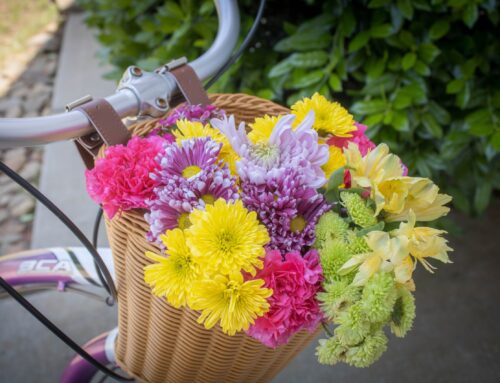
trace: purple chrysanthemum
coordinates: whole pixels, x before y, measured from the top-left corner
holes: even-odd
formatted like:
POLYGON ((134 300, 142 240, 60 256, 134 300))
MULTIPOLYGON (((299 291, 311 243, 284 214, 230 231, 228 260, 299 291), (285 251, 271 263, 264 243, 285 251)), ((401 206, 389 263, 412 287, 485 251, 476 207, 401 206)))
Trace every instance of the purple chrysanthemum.
POLYGON ((227 201, 234 200, 239 198, 236 182, 236 177, 232 176, 227 164, 222 165, 220 162, 216 165, 212 165, 189 183, 190 190, 196 197, 200 206, 204 206, 206 204, 211 204, 221 197, 227 201))
POLYGON ((159 236, 163 234, 168 230, 173 229, 178 227, 184 229, 188 224, 188 215, 193 209, 199 205, 198 198, 189 188, 188 181, 180 177, 174 176, 168 180, 164 180, 165 184, 154 189, 154 199, 145 200, 150 212, 145 214, 145 219, 151 227, 147 237, 150 242, 159 242, 159 236))
POLYGON ((150 176, 160 184, 153 190, 154 198, 145 202, 150 211, 145 217, 150 226, 148 237, 150 241, 158 241, 159 235, 163 234, 168 230, 178 227, 183 229, 189 226, 188 216, 193 208, 202 208, 220 198, 227 200, 234 200, 238 198, 236 182, 236 178, 232 176, 227 165, 216 159, 221 145, 208 138, 193 138, 182 142, 181 146, 174 144, 169 145, 156 159, 161 168, 150 176))
POLYGON ((182 119, 186 119, 190 121, 196 122, 200 122, 204 124, 208 123, 211 118, 221 118, 225 115, 224 111, 219 109, 213 105, 194 105, 184 104, 175 109, 168 117, 159 121, 160 124, 164 126, 171 126, 175 125, 178 120, 182 119))
POLYGON ((187 179, 192 179, 200 175, 206 169, 217 162, 217 158, 221 148, 221 144, 207 137, 196 138, 185 140, 178 144, 171 144, 166 146, 163 152, 159 154, 156 160, 160 165, 160 170, 151 177, 161 180, 164 179, 170 179, 173 175, 187 179))
POLYGON ((268 179, 265 184, 257 184, 249 182, 242 182, 242 199, 245 205, 249 210, 256 211, 261 222, 267 227, 271 240, 267 248, 280 250, 284 253, 292 251, 302 251, 307 246, 311 246, 315 239, 315 226, 320 216, 330 208, 321 194, 311 187, 304 185, 303 176, 298 170, 287 168, 279 178, 268 179))
POLYGON ((236 128, 233 116, 222 119, 212 119, 211 124, 218 129, 226 136, 234 150, 241 158, 237 163, 238 174, 242 180, 256 184, 266 183, 268 179, 279 178, 288 168, 298 169, 303 178, 304 185, 316 188, 323 186, 326 181, 324 171, 320 168, 328 161, 329 155, 328 145, 319 144, 317 132, 313 129, 314 113, 310 112, 294 130, 292 126, 295 115, 283 115, 277 122, 267 143, 252 144, 247 137, 243 122, 236 128))

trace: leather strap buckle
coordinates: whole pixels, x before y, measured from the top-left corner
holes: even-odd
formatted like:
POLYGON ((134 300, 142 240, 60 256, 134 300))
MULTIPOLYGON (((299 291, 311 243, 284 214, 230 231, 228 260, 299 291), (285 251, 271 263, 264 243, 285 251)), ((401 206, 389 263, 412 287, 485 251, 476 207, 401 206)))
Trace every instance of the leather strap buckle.
POLYGON ((191 66, 187 63, 187 59, 184 57, 172 61, 164 66, 163 70, 171 74, 176 82, 180 91, 180 93, 173 95, 170 101, 170 106, 176 106, 185 100, 190 104, 195 105, 199 104, 206 105, 210 103, 208 96, 204 88, 202 83, 191 66))
POLYGON ((108 146, 121 144, 125 144, 130 137, 130 134, 118 115, 111 105, 104 99, 93 100, 89 95, 66 106, 67 110, 77 110, 85 114, 95 131, 76 140, 75 143, 86 166, 89 169, 93 168, 94 163, 94 159, 97 155, 100 148, 104 143, 108 146))

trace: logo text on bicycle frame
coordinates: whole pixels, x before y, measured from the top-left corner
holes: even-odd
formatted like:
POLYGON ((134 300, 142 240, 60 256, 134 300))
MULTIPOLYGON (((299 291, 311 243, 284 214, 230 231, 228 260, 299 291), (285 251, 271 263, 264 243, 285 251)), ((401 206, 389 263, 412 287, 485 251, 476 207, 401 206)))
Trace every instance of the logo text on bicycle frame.
POLYGON ((46 260, 27 260, 22 262, 19 266, 17 271, 18 273, 41 272, 64 272, 71 273, 72 267, 70 261, 66 260, 46 260))

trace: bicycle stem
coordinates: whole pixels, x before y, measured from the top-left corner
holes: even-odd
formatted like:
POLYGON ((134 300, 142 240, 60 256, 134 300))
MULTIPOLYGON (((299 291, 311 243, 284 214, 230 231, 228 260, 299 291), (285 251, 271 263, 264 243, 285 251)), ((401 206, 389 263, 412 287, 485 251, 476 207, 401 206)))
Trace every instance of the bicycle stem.
MULTIPOLYGON (((144 116, 157 117, 166 113, 169 109, 168 102, 176 90, 176 84, 168 70, 167 65, 152 72, 146 72, 134 66, 127 68, 117 89, 116 93, 105 98, 113 107, 121 118, 133 116, 144 116)), ((91 126, 86 116, 77 110, 65 113, 42 117, 28 118, 0 118, 0 149, 13 147, 42 145, 57 141, 70 140, 92 132, 91 126)), ((237 0, 215 0, 219 22, 217 35, 211 47, 201 56, 190 63, 200 79, 205 80, 218 71, 228 60, 237 42, 240 28, 240 21, 237 0)))

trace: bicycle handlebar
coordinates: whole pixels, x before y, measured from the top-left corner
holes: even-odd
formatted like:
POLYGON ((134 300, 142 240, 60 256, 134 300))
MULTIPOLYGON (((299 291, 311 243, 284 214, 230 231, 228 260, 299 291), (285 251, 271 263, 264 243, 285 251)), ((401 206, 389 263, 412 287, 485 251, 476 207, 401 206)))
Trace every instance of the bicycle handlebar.
MULTIPOLYGON (((52 142, 73 139, 93 132, 86 115, 78 111, 72 111, 65 113, 42 117, 28 118, 0 118, 0 149, 13 147, 42 145, 52 142)), ((121 118, 132 116, 143 115, 155 117, 162 115, 168 110, 168 106, 160 105, 155 101, 161 98, 169 100, 176 89, 176 84, 171 75, 165 67, 152 72, 140 71, 139 76, 136 67, 129 67, 124 74, 116 93, 105 98, 113 107, 121 118)), ((217 72, 228 60, 237 42, 240 25, 239 12, 236 0, 215 0, 219 22, 217 35, 211 47, 201 56, 190 64, 200 79, 204 80, 217 72)))

